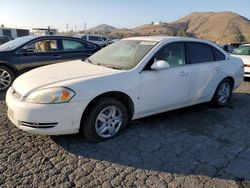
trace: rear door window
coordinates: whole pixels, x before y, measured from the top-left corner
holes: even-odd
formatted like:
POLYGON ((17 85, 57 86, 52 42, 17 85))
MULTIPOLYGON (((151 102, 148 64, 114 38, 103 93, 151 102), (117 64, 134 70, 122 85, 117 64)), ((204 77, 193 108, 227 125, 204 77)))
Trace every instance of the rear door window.
POLYGON ((81 43, 77 41, 71 40, 62 40, 62 45, 64 50, 69 51, 75 51, 82 50, 86 50, 85 46, 81 43))
POLYGON ((62 42, 63 49, 67 51, 78 51, 91 50, 95 50, 97 48, 96 45, 83 41, 81 42, 73 40, 67 40, 63 39, 62 42))
POLYGON ((198 42, 188 42, 186 43, 188 54, 188 59, 190 64, 193 64, 202 63, 214 61, 214 57, 212 49, 210 45, 198 42))

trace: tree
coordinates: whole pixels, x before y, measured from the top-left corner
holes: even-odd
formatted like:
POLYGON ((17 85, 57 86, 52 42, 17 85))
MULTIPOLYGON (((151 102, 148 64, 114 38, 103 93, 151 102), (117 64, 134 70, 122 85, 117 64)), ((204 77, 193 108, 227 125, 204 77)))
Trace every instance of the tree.
POLYGON ((236 34, 238 35, 235 35, 234 40, 234 42, 239 42, 240 43, 245 41, 245 39, 244 35, 240 34, 236 34))
POLYGON ((177 33, 177 36, 183 37, 187 37, 188 35, 187 31, 183 30, 179 30, 177 33))

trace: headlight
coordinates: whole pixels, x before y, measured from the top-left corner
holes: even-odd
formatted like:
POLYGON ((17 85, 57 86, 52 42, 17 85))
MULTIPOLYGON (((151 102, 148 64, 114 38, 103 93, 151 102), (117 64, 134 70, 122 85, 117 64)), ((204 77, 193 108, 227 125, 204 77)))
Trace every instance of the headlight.
POLYGON ((25 99, 25 102, 33 103, 46 104, 51 104, 64 103, 68 102, 72 99, 75 94, 76 93, 72 90, 68 88, 64 87, 56 87, 54 88, 50 88, 37 90, 28 95, 25 99))

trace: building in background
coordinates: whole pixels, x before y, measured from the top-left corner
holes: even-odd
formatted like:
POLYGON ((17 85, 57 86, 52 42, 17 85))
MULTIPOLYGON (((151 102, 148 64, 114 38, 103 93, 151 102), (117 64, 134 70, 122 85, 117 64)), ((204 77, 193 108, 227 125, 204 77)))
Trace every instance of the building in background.
POLYGON ((57 29, 48 27, 49 28, 34 28, 32 29, 32 33, 36 35, 56 35, 57 33, 57 29))
POLYGON ((14 39, 18 37, 26 36, 29 35, 29 30, 25 29, 9 28, 4 27, 4 25, 1 25, 0 28, 0 36, 6 36, 11 38, 14 39))

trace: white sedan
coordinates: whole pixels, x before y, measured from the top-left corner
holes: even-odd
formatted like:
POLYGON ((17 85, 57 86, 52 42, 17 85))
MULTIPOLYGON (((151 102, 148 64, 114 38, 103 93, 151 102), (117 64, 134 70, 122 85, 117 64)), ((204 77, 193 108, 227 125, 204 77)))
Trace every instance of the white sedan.
POLYGON ((243 62, 245 67, 244 72, 245 72, 244 75, 246 77, 250 77, 250 44, 244 44, 246 45, 242 45, 233 52, 232 55, 235 57, 241 58, 243 62))
POLYGON ((31 133, 50 135, 70 134, 79 132, 90 141, 98 141, 112 138, 125 127, 128 121, 163 112, 192 105, 211 101, 216 105, 221 107, 228 104, 233 90, 240 86, 243 79, 243 64, 241 60, 230 56, 216 45, 210 42, 192 38, 166 37, 140 37, 121 40, 99 51, 84 62, 79 60, 39 68, 22 75, 16 79, 7 93, 6 100, 8 107, 8 117, 18 128, 31 133))

